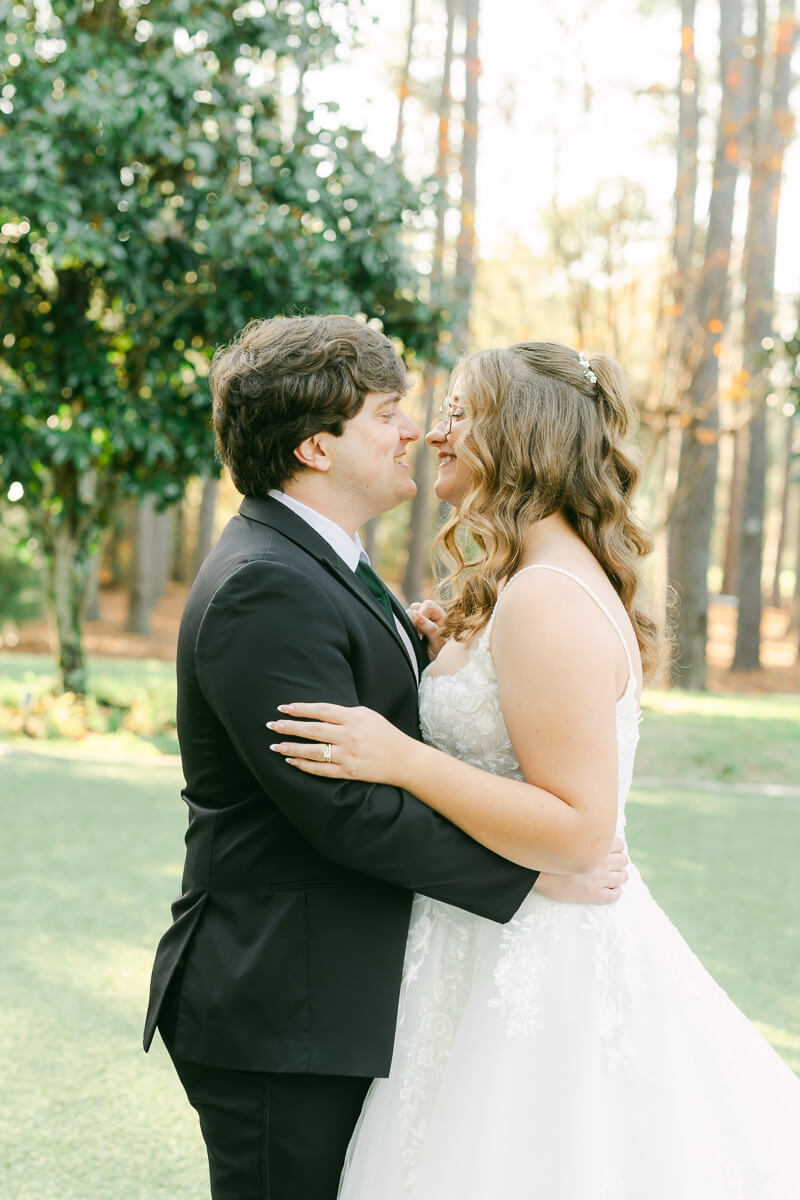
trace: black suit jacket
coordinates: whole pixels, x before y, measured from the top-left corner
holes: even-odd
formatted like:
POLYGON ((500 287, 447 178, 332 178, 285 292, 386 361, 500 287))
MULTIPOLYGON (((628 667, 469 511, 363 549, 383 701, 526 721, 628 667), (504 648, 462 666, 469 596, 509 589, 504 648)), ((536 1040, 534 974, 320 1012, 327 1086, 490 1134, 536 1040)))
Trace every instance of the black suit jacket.
POLYGON ((264 1071, 375 1076, 389 1071, 412 891, 418 891, 501 922, 511 918, 537 876, 483 848, 411 795, 395 787, 312 778, 289 766, 267 747, 276 736, 264 727, 281 702, 322 700, 375 708, 410 736, 419 737, 416 678, 396 628, 360 581, 308 524, 274 499, 246 498, 201 569, 188 598, 178 638, 178 728, 189 813, 182 893, 173 906, 173 923, 157 946, 144 1039, 148 1049, 171 977, 179 988, 172 1050, 179 1056, 211 1065, 264 1071))

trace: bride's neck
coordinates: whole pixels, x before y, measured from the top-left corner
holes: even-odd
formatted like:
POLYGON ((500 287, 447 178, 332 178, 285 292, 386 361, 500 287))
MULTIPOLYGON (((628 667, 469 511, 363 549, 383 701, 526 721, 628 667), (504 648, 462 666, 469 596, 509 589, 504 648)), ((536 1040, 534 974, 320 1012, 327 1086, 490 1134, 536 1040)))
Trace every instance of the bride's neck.
POLYGON ((571 545, 577 542, 583 545, 580 539, 560 511, 532 524, 526 534, 524 544, 523 561, 540 561, 550 553, 567 545, 571 545))

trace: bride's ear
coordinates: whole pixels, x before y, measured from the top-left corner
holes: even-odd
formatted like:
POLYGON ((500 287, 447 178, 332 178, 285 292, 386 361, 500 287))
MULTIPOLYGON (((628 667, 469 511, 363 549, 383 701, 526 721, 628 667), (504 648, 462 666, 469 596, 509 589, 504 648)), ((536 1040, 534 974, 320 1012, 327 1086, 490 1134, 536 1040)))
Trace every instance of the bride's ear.
POLYGON ((307 438, 296 447, 293 452, 295 458, 306 468, 322 472, 327 472, 333 463, 329 450, 329 440, 333 435, 326 433, 317 433, 307 438))

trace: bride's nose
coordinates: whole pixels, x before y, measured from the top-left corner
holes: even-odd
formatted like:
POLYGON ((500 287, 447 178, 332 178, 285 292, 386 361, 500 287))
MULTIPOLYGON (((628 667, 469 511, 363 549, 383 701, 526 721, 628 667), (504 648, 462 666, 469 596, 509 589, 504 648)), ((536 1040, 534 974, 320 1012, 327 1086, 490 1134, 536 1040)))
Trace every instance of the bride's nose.
POLYGON ((425 437, 425 440, 428 445, 436 445, 446 441, 448 435, 445 431, 445 424, 442 418, 439 418, 434 426, 428 432, 425 437))

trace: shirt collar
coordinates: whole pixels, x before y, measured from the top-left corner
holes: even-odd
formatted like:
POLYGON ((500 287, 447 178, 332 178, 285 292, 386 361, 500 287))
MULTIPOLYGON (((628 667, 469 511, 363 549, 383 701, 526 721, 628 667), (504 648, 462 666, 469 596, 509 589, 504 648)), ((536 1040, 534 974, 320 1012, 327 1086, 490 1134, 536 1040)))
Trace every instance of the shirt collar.
POLYGON ((302 519, 324 539, 351 570, 355 571, 357 565, 364 552, 358 533, 352 537, 339 525, 313 508, 277 489, 269 489, 269 495, 286 506, 302 519))

